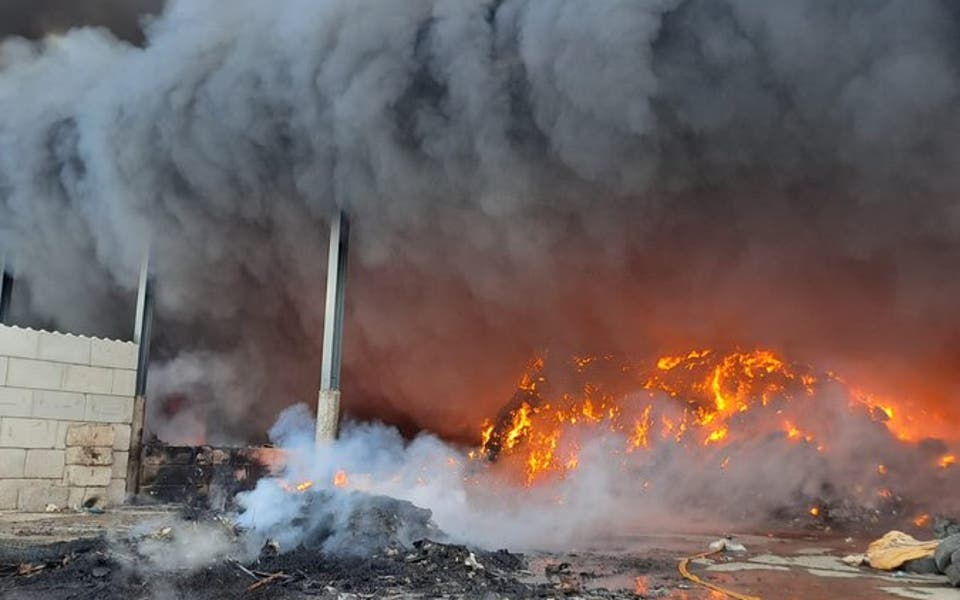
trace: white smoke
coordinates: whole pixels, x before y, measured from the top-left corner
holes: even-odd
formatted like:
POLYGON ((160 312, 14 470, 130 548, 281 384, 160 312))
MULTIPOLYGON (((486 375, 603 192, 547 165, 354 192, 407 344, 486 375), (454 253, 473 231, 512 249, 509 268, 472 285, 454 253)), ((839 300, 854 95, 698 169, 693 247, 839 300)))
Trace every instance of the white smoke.
MULTIPOLYGON (((625 534, 673 531, 707 532, 798 526, 785 520, 782 514, 801 515, 806 519, 799 526, 816 524, 805 510, 819 501, 849 512, 836 514, 842 526, 871 515, 887 501, 877 493, 887 489, 910 497, 906 510, 948 513, 960 509, 954 497, 943 494, 947 474, 935 475, 934 456, 896 441, 884 426, 850 410, 829 411, 830 406, 843 405, 829 392, 811 401, 808 412, 828 407, 817 419, 834 436, 812 445, 788 440, 785 432, 772 431, 713 448, 694 444, 654 443, 650 448, 626 453, 627 438, 592 425, 572 430, 580 464, 562 478, 543 477, 528 487, 513 466, 469 458, 469 449, 451 445, 425 433, 408 442, 394 428, 377 424, 349 424, 335 443, 314 451, 311 412, 302 404, 284 411, 270 435, 291 454, 284 480, 262 479, 254 490, 237 497, 243 512, 238 523, 247 528, 252 551, 271 538, 287 550, 304 542, 310 527, 289 525, 314 511, 313 518, 331 517, 334 531, 350 540, 348 517, 359 501, 351 490, 400 498, 432 511, 435 524, 454 541, 493 549, 538 550, 581 548, 615 543, 625 534), (324 504, 310 503, 311 492, 334 489, 338 471, 347 475, 347 485, 324 504), (305 493, 290 492, 290 487, 308 480, 315 486, 305 493), (890 470, 885 474, 876 472, 881 463, 890 470)), ((344 538, 334 538, 329 549, 337 548, 344 538)), ((889 508, 877 513, 889 518, 889 508)), ((913 518, 912 512, 897 518, 913 518)))

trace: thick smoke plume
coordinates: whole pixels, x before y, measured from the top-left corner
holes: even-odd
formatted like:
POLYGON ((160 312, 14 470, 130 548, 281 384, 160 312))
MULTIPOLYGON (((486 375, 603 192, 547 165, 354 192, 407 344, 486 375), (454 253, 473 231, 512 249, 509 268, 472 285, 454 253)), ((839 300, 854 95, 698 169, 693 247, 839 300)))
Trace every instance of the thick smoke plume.
POLYGON ((183 411, 209 441, 249 440, 265 430, 280 406, 314 397, 319 361, 327 219, 336 204, 350 208, 355 226, 345 353, 346 410, 447 436, 468 436, 509 397, 523 363, 536 350, 649 353, 703 345, 764 344, 956 419, 960 345, 958 260, 960 256, 958 55, 959 20, 952 2, 929 0, 655 0, 485 0, 285 0, 281 2, 174 0, 148 25, 142 47, 120 41, 102 29, 76 29, 35 42, 9 37, 0 48, 0 239, 19 265, 17 319, 100 335, 127 335, 137 268, 146 245, 151 244, 158 281, 157 333, 150 426, 172 440, 180 429, 164 426, 183 411))

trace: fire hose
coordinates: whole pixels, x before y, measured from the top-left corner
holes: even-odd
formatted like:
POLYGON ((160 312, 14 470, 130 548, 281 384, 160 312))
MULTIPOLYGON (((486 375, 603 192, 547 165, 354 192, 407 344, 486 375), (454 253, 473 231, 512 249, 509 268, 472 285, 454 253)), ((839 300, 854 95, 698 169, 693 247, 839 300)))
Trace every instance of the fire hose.
POLYGON ((708 557, 719 553, 723 551, 722 547, 721 549, 712 550, 695 555, 683 558, 679 563, 679 571, 682 576, 695 584, 737 600, 763 600, 762 598, 738 593, 708 582, 693 574, 689 571, 688 566, 691 561, 708 557))

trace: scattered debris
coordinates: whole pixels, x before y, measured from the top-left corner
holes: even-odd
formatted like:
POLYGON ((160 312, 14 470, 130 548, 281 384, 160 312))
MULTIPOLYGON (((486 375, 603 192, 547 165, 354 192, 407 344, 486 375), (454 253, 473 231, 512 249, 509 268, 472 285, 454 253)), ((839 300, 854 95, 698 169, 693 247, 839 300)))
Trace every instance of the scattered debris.
MULTIPOLYGON (((900 531, 891 531, 869 545, 866 555, 851 555, 843 558, 843 562, 855 566, 866 565, 878 570, 891 571, 899 569, 893 576, 900 576, 904 573, 915 574, 945 574, 953 587, 960 587, 960 533, 951 535, 943 539, 928 541, 920 541, 900 531)), ((947 531, 947 525, 940 531, 947 531)))
POLYGON ((274 573, 264 578, 259 580, 247 587, 245 591, 249 593, 269 584, 282 578, 288 578, 287 574, 281 571, 281 572, 274 573))
POLYGON ((953 535, 960 534, 960 521, 955 520, 944 516, 938 516, 934 518, 933 527, 934 536, 938 539, 944 539, 953 535))
POLYGON ((741 553, 747 551, 746 547, 742 544, 733 540, 731 537, 725 537, 710 543, 708 547, 711 552, 718 552, 725 551, 741 553))
POLYGON ((842 557, 842 562, 850 566, 858 567, 863 566, 869 566, 868 558, 866 554, 853 554, 842 557))
POLYGON ((890 571, 896 570, 909 561, 932 557, 938 546, 939 541, 920 541, 905 533, 898 531, 890 531, 881 538, 869 544, 866 555, 870 566, 875 569, 890 571))
POLYGON ((960 534, 954 534, 940 541, 932 555, 936 563, 937 568, 942 572, 945 572, 946 568, 955 561, 952 556, 960 549, 960 534))
POLYGON ((160 540, 164 539, 168 539, 172 537, 173 533, 173 529, 168 526, 159 529, 153 532, 149 537, 160 540))

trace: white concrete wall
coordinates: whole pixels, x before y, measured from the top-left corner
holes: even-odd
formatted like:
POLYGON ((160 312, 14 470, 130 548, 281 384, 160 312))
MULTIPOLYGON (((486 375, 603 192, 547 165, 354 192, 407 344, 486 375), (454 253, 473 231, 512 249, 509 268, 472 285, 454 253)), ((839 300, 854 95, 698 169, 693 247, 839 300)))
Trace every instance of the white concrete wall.
POLYGON ((96 499, 98 505, 118 504, 124 500, 133 414, 138 346, 132 343, 26 329, 0 325, 0 510, 43 511, 49 503, 62 508, 71 508, 96 499))

